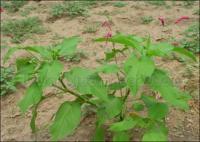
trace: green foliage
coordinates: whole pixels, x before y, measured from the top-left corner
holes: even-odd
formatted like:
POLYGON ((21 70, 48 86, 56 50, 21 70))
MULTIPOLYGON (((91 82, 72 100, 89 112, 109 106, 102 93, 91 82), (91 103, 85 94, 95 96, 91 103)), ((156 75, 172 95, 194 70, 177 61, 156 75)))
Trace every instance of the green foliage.
POLYGON ((5 95, 11 92, 16 90, 15 85, 16 84, 14 80, 15 74, 12 68, 8 67, 9 68, 1 67, 1 74, 0 78, 1 88, 1 96, 5 95))
POLYGON ((164 0, 157 0, 151 1, 152 0, 148 1, 148 3, 154 5, 158 6, 162 6, 166 4, 164 0))
POLYGON ((189 27, 189 28, 184 31, 183 34, 185 37, 180 41, 182 46, 187 49, 193 52, 194 53, 199 53, 200 51, 200 47, 199 49, 200 44, 198 43, 200 43, 199 30, 199 23, 195 23, 190 26, 189 27))
POLYGON ((152 22, 154 20, 152 16, 144 16, 142 17, 141 18, 142 24, 148 24, 152 22))
POLYGON ((7 11, 11 12, 15 12, 19 11, 19 9, 25 5, 25 3, 26 5, 28 1, 26 0, 11 0, 7 1, 1 1, 1 6, 7 10, 7 11))
POLYGON ((81 108, 80 104, 79 104, 75 102, 64 102, 60 107, 57 112, 53 123, 50 128, 50 132, 52 136, 52 140, 57 140, 63 138, 67 135, 72 134, 72 133, 77 126, 79 125, 81 116, 81 108))
POLYGON ((93 24, 85 26, 83 32, 84 33, 96 33, 97 31, 100 27, 100 23, 93 23, 93 24))
POLYGON ((124 7, 128 4, 124 2, 115 2, 114 4, 113 2, 113 6, 118 7, 124 7))
POLYGON ((50 47, 33 46, 10 48, 8 52, 5 56, 6 62, 13 54, 19 50, 24 50, 32 53, 32 57, 17 59, 16 63, 17 75, 16 81, 26 83, 31 81, 32 83, 28 88, 23 99, 20 101, 19 105, 22 112, 26 112, 28 109, 32 109, 32 117, 30 125, 33 133, 37 131, 35 123, 37 115, 37 106, 45 99, 49 97, 43 93, 46 87, 53 87, 65 94, 75 96, 74 100, 70 102, 66 101, 60 106, 50 127, 50 133, 53 141, 57 141, 62 139, 66 136, 71 135, 79 124, 81 117, 85 117, 82 113, 82 109, 87 104, 96 115, 96 129, 92 138, 93 141, 105 141, 104 125, 107 124, 110 132, 113 134, 113 141, 126 141, 130 139, 128 132, 137 127, 144 129, 143 141, 149 140, 154 141, 167 141, 167 130, 164 123, 164 119, 168 113, 169 106, 174 106, 185 110, 189 108, 187 102, 191 97, 186 93, 184 93, 175 87, 165 71, 159 70, 153 60, 155 56, 164 57, 173 52, 177 52, 193 60, 197 59, 192 53, 182 48, 175 47, 166 43, 161 43, 155 44, 151 42, 150 37, 141 38, 134 35, 125 35, 120 33, 108 38, 99 38, 94 41, 99 42, 111 42, 113 45, 113 49, 110 53, 109 60, 105 59, 105 63, 92 69, 81 67, 68 68, 66 72, 62 63, 59 59, 76 53, 76 48, 81 39, 77 36, 66 38, 60 44, 50 47), (164 101, 161 102, 149 94, 145 95, 142 89, 144 85, 149 87, 154 92, 158 92, 164 101), (116 54, 123 54, 127 49, 131 55, 119 64, 111 62, 114 57, 117 61, 116 54), (116 80, 105 82, 101 76, 107 74, 111 74, 116 76, 116 80), (132 108, 127 108, 127 99, 132 97, 132 108), (139 111, 147 111, 147 115, 143 116, 139 111), (119 44, 123 47, 116 49, 114 44, 119 44), (141 90, 142 95, 140 95, 139 90, 141 90))
POLYGON ((80 16, 84 16, 87 15, 88 11, 88 9, 92 6, 96 4, 96 2, 92 1, 67 1, 69 2, 65 2, 58 4, 54 5, 51 9, 51 14, 52 16, 58 18, 58 17, 67 16, 65 15, 72 17, 80 16))
POLYGON ((39 33, 44 33, 45 31, 42 25, 40 20, 36 17, 29 17, 29 18, 13 20, 4 21, 1 26, 1 31, 2 29, 3 34, 11 36, 12 40, 12 42, 18 43, 24 41, 25 39, 30 38, 32 34, 39 33))
POLYGON ((41 100, 42 96, 42 90, 37 83, 33 82, 35 83, 32 83, 31 85, 27 90, 25 94, 25 97, 18 103, 20 104, 18 104, 22 112, 26 112, 26 111, 30 106, 35 105, 41 100))

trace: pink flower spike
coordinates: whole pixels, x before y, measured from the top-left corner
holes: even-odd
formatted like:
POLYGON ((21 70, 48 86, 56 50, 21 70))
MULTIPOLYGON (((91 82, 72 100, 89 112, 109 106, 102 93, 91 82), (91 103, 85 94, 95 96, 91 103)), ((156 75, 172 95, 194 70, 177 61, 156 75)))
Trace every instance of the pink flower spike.
POLYGON ((162 17, 157 18, 159 19, 162 25, 163 27, 165 23, 164 21, 164 18, 162 17))
POLYGON ((105 38, 111 38, 112 36, 112 34, 113 33, 109 32, 105 35, 105 38))
POLYGON ((176 20, 175 23, 176 24, 180 23, 182 20, 186 20, 190 18, 187 16, 182 16, 176 20))
POLYGON ((0 7, 0 13, 4 12, 4 9, 0 7))

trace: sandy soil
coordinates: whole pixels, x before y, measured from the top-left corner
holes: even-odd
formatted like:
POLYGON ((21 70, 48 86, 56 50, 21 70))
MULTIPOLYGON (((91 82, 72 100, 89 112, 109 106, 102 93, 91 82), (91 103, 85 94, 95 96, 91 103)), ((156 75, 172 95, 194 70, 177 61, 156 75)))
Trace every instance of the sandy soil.
MULTIPOLYGON (((115 7, 110 4, 102 6, 100 5, 89 10, 89 17, 79 17, 72 19, 68 17, 63 17, 53 21, 49 19, 50 15, 49 14, 50 7, 56 2, 52 1, 44 2, 46 1, 37 2, 31 1, 22 8, 31 6, 36 8, 32 11, 29 16, 37 16, 42 20, 44 25, 48 30, 47 34, 40 35, 34 35, 32 39, 28 39, 20 44, 27 45, 49 45, 60 41, 59 37, 67 37, 75 35, 80 35, 82 38, 82 42, 78 48, 82 51, 87 54, 87 58, 82 60, 78 63, 65 63, 65 68, 66 70, 73 66, 95 67, 99 65, 98 61, 104 58, 104 52, 110 48, 109 44, 105 50, 102 43, 95 43, 91 41, 96 37, 104 36, 105 31, 101 26, 96 33, 83 33, 85 26, 89 23, 99 22, 101 23, 106 20, 106 16, 102 15, 102 12, 107 11, 112 19, 113 24, 112 28, 114 33, 117 31, 130 34, 136 34, 140 36, 151 35, 154 41, 158 39, 173 37, 180 38, 182 37, 181 32, 188 28, 190 24, 199 20, 197 15, 193 14, 193 10, 198 8, 199 3, 198 2, 191 8, 185 8, 180 1, 173 5, 169 2, 171 8, 167 8, 164 6, 157 6, 148 4, 145 2, 133 2, 127 1, 128 5, 120 8, 115 7), (154 21, 147 25, 141 24, 140 18, 143 16, 153 16, 154 21), (189 20, 182 22, 178 25, 173 24, 176 19, 184 15, 190 16, 189 20), (166 19, 166 26, 163 28, 158 20, 158 16, 164 16, 166 19)), ((46 141, 50 140, 47 127, 49 122, 56 111, 60 104, 66 100, 73 99, 69 97, 52 97, 41 104, 38 112, 37 125, 39 126, 39 130, 37 134, 33 135, 29 126, 31 115, 31 111, 21 115, 19 109, 17 106, 18 101, 22 98, 25 90, 25 86, 20 86, 18 91, 14 93, 1 98, 1 141, 35 141, 46 141)), ((198 65, 194 66, 193 63, 189 63, 193 67, 191 72, 188 76, 187 69, 187 65, 177 61, 156 59, 157 64, 168 70, 175 83, 183 90, 190 91, 194 97, 190 103, 191 109, 187 112, 179 111, 181 110, 171 109, 169 115, 166 119, 169 130, 169 140, 174 141, 190 141, 192 140, 199 141, 199 100, 198 96, 199 90, 199 80, 198 65)), ((91 115, 82 121, 79 127, 73 135, 63 140, 76 141, 89 141, 93 134, 95 127, 95 116, 91 115)), ((20 18, 23 18, 19 13, 11 14, 4 12, 1 16, 1 20, 20 18)), ((16 58, 25 54, 26 53, 21 52, 15 54, 6 66, 13 64, 16 58)), ((8 37, 2 36, 2 39, 6 39, 8 46, 13 46, 16 44, 11 43, 8 37)), ((7 48, 1 50, 1 60, 7 49, 7 48)), ((140 136, 138 133, 132 140, 139 140, 140 136)), ((53 91, 47 90, 47 94, 53 91)), ((109 141, 109 133, 107 137, 109 141)))

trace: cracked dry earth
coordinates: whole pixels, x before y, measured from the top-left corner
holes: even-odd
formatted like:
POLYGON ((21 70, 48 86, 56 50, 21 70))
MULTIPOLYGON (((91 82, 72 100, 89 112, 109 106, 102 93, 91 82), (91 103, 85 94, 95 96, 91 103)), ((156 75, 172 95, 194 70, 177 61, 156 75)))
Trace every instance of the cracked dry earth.
MULTIPOLYGON (((50 18, 49 11, 52 5, 60 1, 45 1, 37 2, 31 1, 21 9, 29 6, 36 7, 28 16, 38 16, 42 21, 44 26, 48 29, 47 33, 40 35, 35 35, 30 39, 28 39, 21 43, 23 45, 48 45, 56 43, 60 41, 60 39, 54 37, 67 37, 75 35, 80 35, 82 39, 82 43, 77 47, 87 55, 87 58, 81 58, 80 62, 76 63, 72 62, 64 62, 66 70, 74 66, 81 66, 93 68, 100 65, 100 61, 104 58, 104 51, 108 50, 109 46, 109 43, 105 49, 102 43, 95 43, 91 40, 104 35, 105 31, 100 27, 96 33, 84 33, 84 27, 89 24, 97 22, 101 23, 107 19, 106 16, 101 14, 106 11, 112 19, 113 23, 112 28, 114 32, 121 31, 119 32, 130 34, 135 34, 140 36, 151 35, 154 41, 164 38, 173 37, 180 38, 182 37, 181 32, 185 30, 191 23, 198 22, 199 18, 198 15, 193 15, 193 9, 198 9, 199 2, 198 1, 190 8, 185 8, 180 1, 173 4, 169 2, 170 8, 159 6, 151 5, 144 1, 145 2, 135 1, 137 2, 126 1, 128 4, 124 7, 119 8, 112 5, 112 1, 110 4, 102 5, 99 1, 98 5, 89 10, 89 16, 85 17, 77 17, 72 19, 66 16, 52 21, 47 20, 50 18), (150 16, 154 17, 154 21, 147 25, 141 24, 140 16, 150 16), (183 15, 188 15, 190 19, 177 25, 174 24, 174 20, 183 15), (166 26, 162 27, 157 19, 160 16, 166 16, 166 26)), ((156 63, 166 69, 175 83, 183 90, 190 91, 193 98, 190 102, 190 110, 186 112, 172 108, 166 120, 169 130, 169 141, 199 141, 199 80, 198 63, 186 63, 184 64, 175 60, 165 59, 166 60, 156 59, 156 63)), ((1 141, 49 141, 50 137, 48 131, 48 123, 58 108, 60 104, 66 100, 73 100, 74 98, 69 96, 57 97, 52 97, 46 100, 40 105, 36 122, 39 129, 36 135, 33 135, 29 126, 31 115, 31 111, 21 115, 17 103, 23 96, 26 86, 18 86, 18 90, 15 92, 1 98, 1 141)), ((89 141, 91 138, 95 129, 95 115, 90 115, 83 120, 75 133, 67 138, 63 139, 65 141, 89 141)), ((6 12, 1 14, 1 20, 14 19, 19 19, 23 17, 17 12, 14 14, 10 14, 6 12)), ((22 52, 17 52, 5 66, 11 65, 14 63, 15 59, 21 56, 27 56, 22 52)), ((132 141, 136 141, 140 140, 141 135, 136 129, 133 133, 132 141)), ((15 44, 11 43, 9 38, 10 37, 1 36, 9 47, 15 46, 15 44)), ((57 90, 50 88, 46 90, 46 94, 53 93, 57 90)), ((1 60, 7 50, 6 47, 5 49, 1 49, 1 60)), ((113 76, 105 77, 105 80, 114 80, 113 76)), ((107 140, 111 139, 109 132, 107 135, 107 140)))

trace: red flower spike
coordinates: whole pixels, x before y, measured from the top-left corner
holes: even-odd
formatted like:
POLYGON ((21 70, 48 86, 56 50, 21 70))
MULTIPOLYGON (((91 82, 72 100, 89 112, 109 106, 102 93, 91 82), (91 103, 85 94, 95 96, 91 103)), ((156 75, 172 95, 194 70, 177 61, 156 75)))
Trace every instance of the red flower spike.
POLYGON ((164 18, 162 17, 157 18, 159 19, 162 25, 163 27, 165 23, 164 21, 164 18))
POLYGON ((175 23, 176 24, 180 23, 182 20, 186 20, 190 18, 187 16, 182 16, 176 20, 175 23))
POLYGON ((111 38, 112 36, 112 32, 109 31, 105 36, 105 38, 111 38))
POLYGON ((0 13, 4 12, 4 9, 0 7, 0 13))

